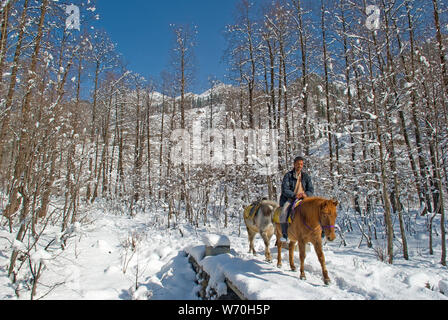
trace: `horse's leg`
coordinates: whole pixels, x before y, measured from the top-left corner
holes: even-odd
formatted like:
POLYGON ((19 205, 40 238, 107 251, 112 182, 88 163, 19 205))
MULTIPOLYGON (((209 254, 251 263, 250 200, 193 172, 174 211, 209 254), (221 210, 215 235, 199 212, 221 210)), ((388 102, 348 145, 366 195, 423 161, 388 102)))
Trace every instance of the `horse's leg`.
POLYGON ((322 272, 325 285, 329 285, 331 281, 328 275, 328 270, 327 272, 324 254, 322 248, 322 243, 319 239, 313 243, 317 256, 322 268, 322 272))
POLYGON ((296 242, 290 241, 289 246, 289 258, 290 266, 292 271, 296 271, 296 268, 294 262, 294 251, 296 244, 296 242))
POLYGON ((306 278, 304 270, 304 263, 306 256, 306 244, 304 241, 300 241, 298 242, 300 261, 300 279, 302 280, 306 280, 306 278))
POLYGON ((280 227, 279 224, 277 224, 275 225, 276 231, 275 233, 276 237, 276 244, 278 253, 277 258, 277 267, 279 267, 279 269, 282 265, 282 259, 281 254, 282 248, 282 244, 280 240, 281 236, 281 232, 279 230, 280 227))
POLYGON ((276 241, 277 249, 277 267, 282 267, 282 244, 279 237, 276 241))
POLYGON ((249 243, 249 253, 254 253, 252 254, 256 255, 256 252, 254 248, 254 239, 256 235, 256 233, 248 229, 249 243))
POLYGON ((272 261, 269 245, 270 245, 270 240, 272 236, 272 233, 270 236, 265 232, 264 232, 261 234, 265 245, 265 256, 267 261, 270 262, 272 261))

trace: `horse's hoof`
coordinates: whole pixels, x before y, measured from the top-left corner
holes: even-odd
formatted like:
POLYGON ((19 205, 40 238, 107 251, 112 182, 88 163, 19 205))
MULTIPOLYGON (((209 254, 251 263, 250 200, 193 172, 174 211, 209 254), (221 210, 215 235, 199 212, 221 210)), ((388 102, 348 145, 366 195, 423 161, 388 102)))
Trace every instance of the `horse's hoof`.
POLYGON ((300 279, 301 280, 306 280, 306 276, 303 274, 301 274, 300 279))
POLYGON ((297 271, 296 267, 291 267, 291 271, 294 272, 296 272, 297 271))
POLYGON ((282 264, 277 264, 277 267, 280 268, 282 267, 282 264))
POLYGON ((324 279, 324 282, 326 286, 330 285, 331 284, 331 280, 329 279, 324 279))

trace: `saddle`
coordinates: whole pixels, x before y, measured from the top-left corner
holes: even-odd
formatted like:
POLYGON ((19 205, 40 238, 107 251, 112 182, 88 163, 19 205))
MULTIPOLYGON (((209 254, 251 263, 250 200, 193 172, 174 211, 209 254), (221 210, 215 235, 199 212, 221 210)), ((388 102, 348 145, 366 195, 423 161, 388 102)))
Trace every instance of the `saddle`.
POLYGON ((244 209, 244 217, 246 220, 249 219, 253 219, 260 208, 261 206, 261 202, 265 200, 268 200, 268 198, 264 197, 262 198, 260 198, 244 209))
MULTIPOLYGON (((288 223, 291 224, 294 219, 294 213, 295 213, 293 209, 297 208, 301 203, 304 200, 296 200, 293 204, 293 206, 290 206, 288 209, 288 223)), ((273 222, 276 223, 280 224, 280 216, 282 212, 282 208, 280 207, 276 209, 274 213, 273 222)))
POLYGON ((249 220, 249 219, 253 219, 255 216, 255 215, 260 208, 261 206, 261 201, 257 203, 254 203, 244 209, 244 219, 249 220))

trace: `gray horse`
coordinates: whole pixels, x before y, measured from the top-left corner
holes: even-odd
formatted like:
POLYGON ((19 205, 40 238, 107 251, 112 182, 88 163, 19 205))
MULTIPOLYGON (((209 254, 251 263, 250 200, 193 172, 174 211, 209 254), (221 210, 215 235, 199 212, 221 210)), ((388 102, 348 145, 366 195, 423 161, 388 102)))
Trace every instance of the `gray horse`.
POLYGON ((247 228, 248 233, 249 245, 249 253, 256 255, 253 242, 255 237, 257 233, 260 233, 262 237, 265 244, 265 256, 267 261, 272 261, 269 245, 271 239, 275 232, 275 228, 273 222, 273 217, 275 210, 280 206, 276 202, 268 200, 264 200, 253 204, 245 208, 244 213, 244 221, 247 228))

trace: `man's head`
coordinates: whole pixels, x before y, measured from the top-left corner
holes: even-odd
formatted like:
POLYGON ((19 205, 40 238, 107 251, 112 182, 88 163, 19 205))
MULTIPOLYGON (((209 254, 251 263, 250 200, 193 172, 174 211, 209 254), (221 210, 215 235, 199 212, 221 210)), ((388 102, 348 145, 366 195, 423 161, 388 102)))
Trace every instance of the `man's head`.
POLYGON ((294 167, 297 172, 301 172, 302 169, 304 165, 304 158, 299 156, 300 157, 296 157, 294 161, 294 167))

